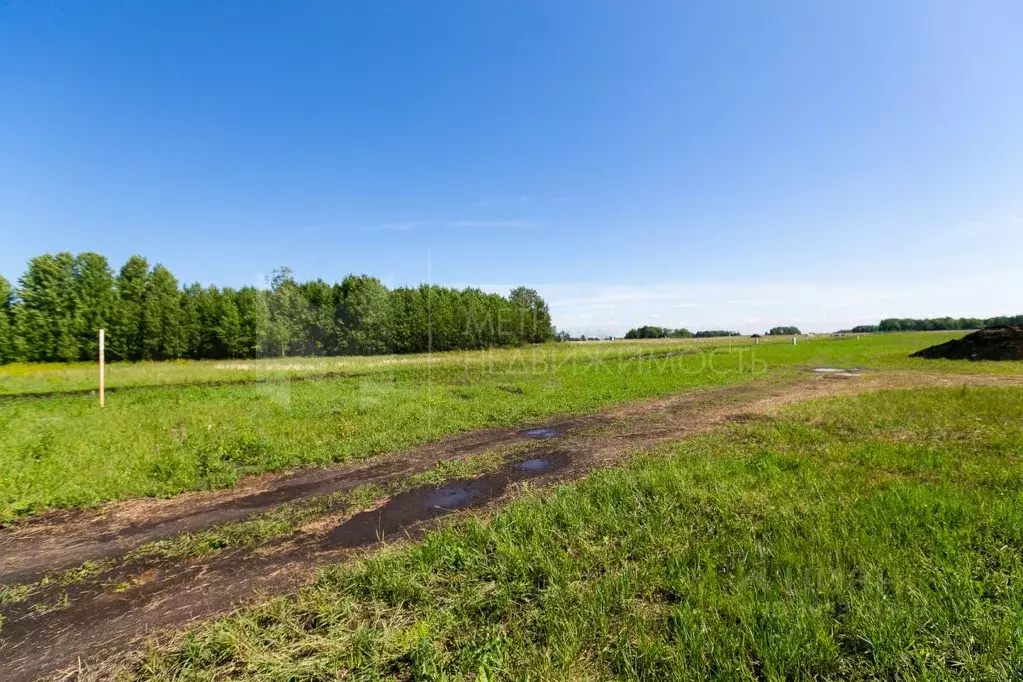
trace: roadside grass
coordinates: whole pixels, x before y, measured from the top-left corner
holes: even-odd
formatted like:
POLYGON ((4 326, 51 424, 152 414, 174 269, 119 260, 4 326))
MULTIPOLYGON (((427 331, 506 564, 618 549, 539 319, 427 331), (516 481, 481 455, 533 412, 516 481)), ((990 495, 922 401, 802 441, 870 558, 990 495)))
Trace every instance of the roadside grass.
POLYGON ((115 675, 121 680, 450 680, 545 679, 740 680, 915 679, 1014 680, 1023 674, 1023 389, 930 389, 829 400, 791 407, 782 417, 733 425, 723 434, 690 439, 639 457, 627 466, 596 472, 585 480, 521 499, 491 518, 464 516, 415 545, 391 547, 358 563, 333 566, 295 597, 274 598, 151 650, 115 675))
POLYGON ((957 363, 910 359, 906 355, 947 336, 938 334, 868 336, 860 340, 807 339, 795 347, 777 341, 754 347, 747 340, 704 342, 593 344, 595 352, 581 344, 555 344, 527 349, 442 354, 400 366, 389 364, 394 358, 345 358, 378 368, 365 376, 257 384, 139 389, 111 395, 103 411, 87 396, 3 399, 0 407, 0 524, 53 508, 88 506, 132 496, 169 496, 189 490, 231 487, 245 475, 300 466, 352 461, 407 448, 448 435, 482 427, 523 424, 561 414, 590 412, 612 404, 704 387, 732 385, 759 379, 781 380, 815 366, 969 372, 1023 373, 1023 363, 957 363))

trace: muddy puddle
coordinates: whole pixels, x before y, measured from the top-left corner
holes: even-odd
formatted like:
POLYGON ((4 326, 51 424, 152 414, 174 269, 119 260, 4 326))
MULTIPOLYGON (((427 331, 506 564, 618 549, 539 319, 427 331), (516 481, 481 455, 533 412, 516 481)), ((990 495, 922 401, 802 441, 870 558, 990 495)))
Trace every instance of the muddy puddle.
POLYGON ((425 499, 424 506, 427 508, 436 508, 448 510, 456 510, 465 506, 473 498, 473 492, 469 489, 465 487, 449 487, 438 489, 430 496, 425 499))
POLYGON ((514 464, 513 466, 517 469, 530 472, 543 472, 551 468, 553 462, 548 458, 531 458, 514 464))
POLYGON ((528 437, 540 439, 553 438, 563 434, 563 430, 555 427, 537 427, 523 430, 522 433, 528 437))
POLYGON ((407 491, 392 498, 381 508, 359 514, 329 532, 322 543, 326 549, 358 547, 397 535, 402 536, 413 526, 455 511, 480 507, 503 495, 511 484, 558 471, 569 463, 569 457, 560 453, 554 453, 541 458, 534 458, 511 464, 493 473, 474 479, 451 481, 440 487, 426 486, 407 491))

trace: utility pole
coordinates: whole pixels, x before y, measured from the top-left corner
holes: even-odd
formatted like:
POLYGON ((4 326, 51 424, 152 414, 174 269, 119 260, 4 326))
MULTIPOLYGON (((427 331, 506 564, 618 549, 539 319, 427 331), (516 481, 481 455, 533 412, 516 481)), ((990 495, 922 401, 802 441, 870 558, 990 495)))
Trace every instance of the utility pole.
POLYGON ((99 329, 98 348, 99 374, 99 404, 100 408, 104 408, 105 376, 105 352, 104 348, 105 344, 104 333, 104 329, 99 329))

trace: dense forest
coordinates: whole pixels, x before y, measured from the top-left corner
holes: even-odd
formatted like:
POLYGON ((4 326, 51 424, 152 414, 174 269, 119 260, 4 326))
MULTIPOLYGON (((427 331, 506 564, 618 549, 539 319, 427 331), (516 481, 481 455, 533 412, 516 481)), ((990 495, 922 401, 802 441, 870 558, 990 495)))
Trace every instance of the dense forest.
POLYGON ((353 274, 332 285, 320 279, 298 283, 289 268, 277 269, 264 287, 221 288, 194 284, 181 288, 175 276, 162 265, 151 266, 142 256, 133 256, 115 273, 104 256, 93 253, 63 253, 33 257, 15 289, 0 275, 0 362, 21 361, 33 362, 91 360, 97 357, 97 329, 105 328, 108 360, 140 360, 249 358, 262 356, 403 353, 482 348, 544 342, 556 338, 547 305, 535 290, 519 287, 505 297, 470 288, 461 290, 431 285, 388 290, 377 278, 353 274))
POLYGON ((779 335, 790 336, 801 335, 801 332, 798 327, 792 326, 777 326, 770 329, 766 334, 775 336, 779 335))

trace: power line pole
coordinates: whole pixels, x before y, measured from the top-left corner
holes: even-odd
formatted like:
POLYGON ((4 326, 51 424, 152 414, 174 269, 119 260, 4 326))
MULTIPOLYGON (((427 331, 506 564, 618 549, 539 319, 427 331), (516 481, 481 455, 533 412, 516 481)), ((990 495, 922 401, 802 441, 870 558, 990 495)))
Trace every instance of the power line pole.
POLYGON ((104 408, 105 376, 105 354, 104 347, 105 343, 104 336, 104 329, 99 329, 98 349, 99 371, 99 404, 100 408, 104 408))

